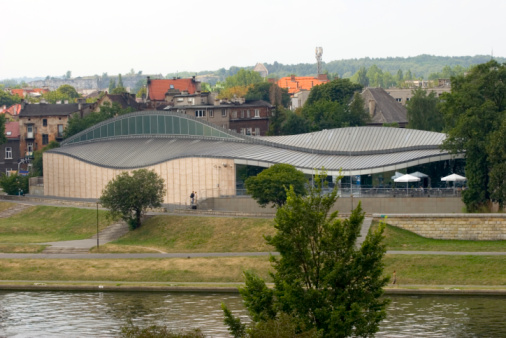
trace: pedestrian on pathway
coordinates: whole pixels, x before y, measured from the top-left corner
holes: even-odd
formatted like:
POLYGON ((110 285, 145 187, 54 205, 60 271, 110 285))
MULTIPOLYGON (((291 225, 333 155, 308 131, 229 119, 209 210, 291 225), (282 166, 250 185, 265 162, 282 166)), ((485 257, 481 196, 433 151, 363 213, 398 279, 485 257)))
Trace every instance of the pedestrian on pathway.
POLYGON ((395 285, 396 283, 396 272, 394 269, 393 276, 393 280, 392 284, 395 285))
POLYGON ((194 203, 195 194, 193 190, 190 195, 191 201, 191 205, 195 204, 194 203))

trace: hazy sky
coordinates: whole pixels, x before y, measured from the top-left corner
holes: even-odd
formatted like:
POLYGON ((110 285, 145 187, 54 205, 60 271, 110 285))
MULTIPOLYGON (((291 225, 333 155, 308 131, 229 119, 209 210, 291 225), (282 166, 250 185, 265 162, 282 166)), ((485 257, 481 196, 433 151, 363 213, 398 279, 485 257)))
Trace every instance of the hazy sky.
POLYGON ((315 46, 322 46, 324 62, 350 58, 400 56, 404 57, 425 54, 444 56, 485 55, 506 56, 505 27, 506 0, 335 0, 291 1, 269 0, 242 1, 236 0, 192 0, 80 1, 58 0, 0 0, 2 27, 0 35, 0 79, 27 76, 60 76, 69 70, 75 76, 127 73, 132 69, 152 74, 185 71, 215 70, 232 66, 253 66, 258 62, 272 63, 276 61, 284 64, 315 63, 315 46))

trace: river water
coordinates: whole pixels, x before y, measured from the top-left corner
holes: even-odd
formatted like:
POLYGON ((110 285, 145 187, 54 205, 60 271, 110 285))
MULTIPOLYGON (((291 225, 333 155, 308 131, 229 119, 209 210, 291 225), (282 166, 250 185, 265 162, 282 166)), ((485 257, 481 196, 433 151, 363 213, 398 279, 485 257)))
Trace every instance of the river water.
MULTIPOLYGON (((117 336, 130 318, 135 325, 144 326, 152 324, 165 325, 176 330, 182 328, 200 328, 208 337, 230 337, 223 323, 223 317, 220 305, 223 301, 235 314, 247 321, 248 317, 238 294, 168 293, 124 292, 18 292, 0 291, 0 337, 110 337, 117 336)), ((389 296, 392 301, 388 309, 388 317, 382 324, 378 337, 506 337, 506 297, 406 296, 389 296)))

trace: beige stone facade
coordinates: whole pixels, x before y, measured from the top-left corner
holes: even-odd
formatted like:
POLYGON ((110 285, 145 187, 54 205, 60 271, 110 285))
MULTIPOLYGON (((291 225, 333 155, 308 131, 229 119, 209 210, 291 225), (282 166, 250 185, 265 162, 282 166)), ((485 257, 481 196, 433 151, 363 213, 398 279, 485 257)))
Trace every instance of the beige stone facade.
MULTIPOLYGON (((415 233, 424 237, 438 239, 478 240, 506 240, 506 216, 499 214, 437 214, 426 214, 422 215, 410 214, 404 215, 381 215, 386 217, 386 223, 415 233)), ((380 215, 375 215, 378 219, 380 215)))
MULTIPOLYGON (((189 196, 192 191, 196 191, 198 200, 225 195, 235 195, 235 168, 234 161, 229 159, 203 158, 183 158, 173 160, 147 167, 146 169, 153 170, 163 178, 166 184, 166 194, 163 203, 180 204, 184 205, 189 204, 189 196)), ((62 197, 99 199, 106 184, 124 170, 99 167, 64 155, 53 153, 44 153, 44 195, 62 197)))

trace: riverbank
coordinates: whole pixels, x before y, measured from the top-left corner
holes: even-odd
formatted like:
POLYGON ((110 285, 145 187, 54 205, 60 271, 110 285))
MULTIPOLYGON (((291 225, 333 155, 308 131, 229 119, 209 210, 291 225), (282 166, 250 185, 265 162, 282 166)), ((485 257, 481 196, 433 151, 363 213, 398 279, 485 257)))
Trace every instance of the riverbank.
MULTIPOLYGON (((5 291, 50 291, 99 292, 161 292, 184 293, 238 293, 238 288, 244 286, 242 283, 160 283, 155 282, 151 283, 133 283, 117 281, 110 282, 70 281, 65 282, 45 281, 38 282, 24 281, 0 281, 0 290, 5 291)), ((506 296, 506 287, 481 286, 447 285, 430 286, 428 285, 411 285, 405 286, 385 287, 385 295, 440 295, 477 296, 506 296)))

